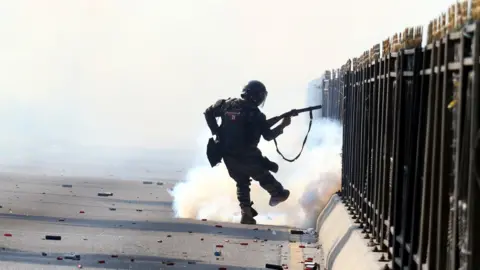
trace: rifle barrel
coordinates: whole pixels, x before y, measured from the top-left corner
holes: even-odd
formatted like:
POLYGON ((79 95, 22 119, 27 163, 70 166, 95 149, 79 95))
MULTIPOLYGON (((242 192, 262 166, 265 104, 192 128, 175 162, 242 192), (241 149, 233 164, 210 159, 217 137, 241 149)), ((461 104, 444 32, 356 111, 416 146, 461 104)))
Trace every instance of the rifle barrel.
POLYGON ((278 117, 281 118, 282 118, 290 116, 297 114, 306 112, 321 109, 322 107, 322 105, 315 105, 317 106, 313 106, 300 109, 295 109, 291 111, 284 113, 283 114, 278 117))
POLYGON ((318 105, 314 106, 304 108, 295 110, 297 111, 297 113, 301 113, 310 111, 317 110, 322 108, 322 105, 318 105))

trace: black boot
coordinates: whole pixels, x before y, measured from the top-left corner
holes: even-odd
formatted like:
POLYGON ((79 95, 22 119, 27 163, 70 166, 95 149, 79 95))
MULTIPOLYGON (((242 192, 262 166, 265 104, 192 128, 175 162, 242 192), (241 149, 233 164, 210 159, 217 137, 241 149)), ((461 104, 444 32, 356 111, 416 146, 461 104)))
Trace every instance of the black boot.
POLYGON ((286 189, 283 190, 283 191, 274 196, 271 196, 269 203, 269 205, 273 207, 277 205, 282 202, 286 201, 288 198, 290 194, 290 191, 286 189))
POLYGON ((251 207, 242 207, 241 212, 242 217, 241 218, 241 224, 249 224, 253 225, 256 224, 256 220, 254 219, 253 212, 251 207))
POLYGON ((254 205, 253 200, 250 205, 250 206, 252 213, 253 218, 254 217, 258 216, 258 212, 252 207, 253 203, 254 205))

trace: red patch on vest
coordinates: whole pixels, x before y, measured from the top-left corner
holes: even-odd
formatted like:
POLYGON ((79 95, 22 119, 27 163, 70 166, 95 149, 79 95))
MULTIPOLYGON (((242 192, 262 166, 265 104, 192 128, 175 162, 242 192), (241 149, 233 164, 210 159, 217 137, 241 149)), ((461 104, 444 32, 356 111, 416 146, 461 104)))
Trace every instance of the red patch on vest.
POLYGON ((226 112, 226 114, 230 119, 231 120, 236 120, 236 117, 240 115, 240 112, 226 112))

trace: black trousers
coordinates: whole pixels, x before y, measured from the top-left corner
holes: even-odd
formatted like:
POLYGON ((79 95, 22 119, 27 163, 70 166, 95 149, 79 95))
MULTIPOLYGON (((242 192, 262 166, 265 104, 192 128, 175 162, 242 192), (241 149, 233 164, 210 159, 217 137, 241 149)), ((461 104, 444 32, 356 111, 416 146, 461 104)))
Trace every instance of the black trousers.
POLYGON ((275 196, 279 193, 283 191, 283 187, 270 172, 267 165, 265 164, 263 155, 258 148, 254 148, 241 152, 243 153, 228 154, 224 154, 223 159, 231 178, 236 182, 237 190, 237 197, 241 207, 247 207, 251 206, 250 191, 251 178, 259 182, 260 186, 268 192, 271 196, 275 196))

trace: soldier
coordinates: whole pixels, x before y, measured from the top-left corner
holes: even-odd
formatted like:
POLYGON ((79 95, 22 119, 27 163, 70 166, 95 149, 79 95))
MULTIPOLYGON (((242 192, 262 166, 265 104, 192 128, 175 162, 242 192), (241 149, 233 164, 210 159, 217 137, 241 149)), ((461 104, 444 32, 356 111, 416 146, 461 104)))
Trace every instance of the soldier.
POLYGON ((285 118, 274 130, 270 128, 282 119, 277 117, 267 120, 265 115, 257 108, 264 104, 268 93, 264 84, 255 80, 249 82, 244 88, 240 98, 221 99, 206 109, 205 114, 206 121, 213 135, 218 139, 224 162, 231 178, 236 182, 237 190, 237 197, 240 204, 242 217, 241 224, 256 224, 254 217, 259 214, 252 207, 253 203, 250 198, 250 177, 259 182, 260 186, 271 195, 269 205, 273 207, 287 200, 290 194, 289 190, 285 189, 275 178, 270 171, 278 171, 278 165, 265 158, 258 147, 261 135, 267 141, 272 140, 282 134, 284 129, 291 123, 290 117, 285 118), (219 127, 215 118, 221 117, 221 124, 219 127))

